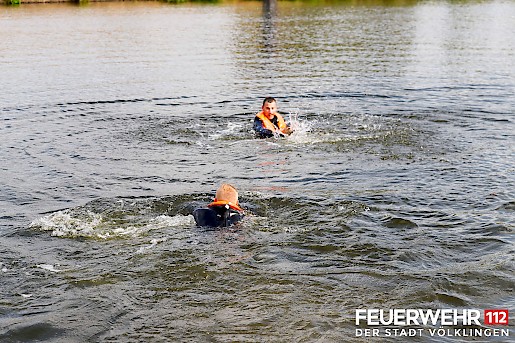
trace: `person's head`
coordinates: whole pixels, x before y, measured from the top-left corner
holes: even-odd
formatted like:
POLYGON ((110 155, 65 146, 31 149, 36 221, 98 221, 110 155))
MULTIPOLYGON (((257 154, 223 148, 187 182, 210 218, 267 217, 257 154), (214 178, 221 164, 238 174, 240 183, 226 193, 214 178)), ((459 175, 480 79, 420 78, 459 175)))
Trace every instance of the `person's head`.
POLYGON ((227 201, 231 203, 231 204, 238 205, 238 193, 235 187, 229 184, 222 184, 218 189, 216 192, 215 201, 227 201))
POLYGON ((268 97, 264 99, 262 107, 262 111, 264 115, 270 119, 271 119, 276 115, 277 111, 277 101, 272 97, 268 97))

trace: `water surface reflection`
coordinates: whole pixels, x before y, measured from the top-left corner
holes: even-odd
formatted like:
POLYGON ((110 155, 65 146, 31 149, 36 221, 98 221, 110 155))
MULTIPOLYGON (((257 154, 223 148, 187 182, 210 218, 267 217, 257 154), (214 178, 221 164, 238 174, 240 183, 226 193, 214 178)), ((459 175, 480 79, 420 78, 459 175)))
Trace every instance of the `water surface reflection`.
MULTIPOLYGON (((514 304, 513 244, 515 180, 513 171, 515 87, 514 60, 515 4, 509 1, 471 2, 358 1, 312 2, 269 1, 171 5, 157 2, 92 3, 86 6, 50 5, 3 7, 0 11, 0 77, 3 87, 0 96, 0 237, 2 292, 0 341, 52 340, 58 342, 111 341, 355 341, 354 309, 359 308, 512 308, 514 304), (236 183, 249 214, 241 226, 218 230, 194 227, 190 210, 207 203, 221 181, 236 183), (277 96, 280 110, 299 128, 289 139, 256 140, 250 126, 264 95, 277 96)), ((456 341, 450 337, 432 337, 426 333, 417 341, 456 341)))

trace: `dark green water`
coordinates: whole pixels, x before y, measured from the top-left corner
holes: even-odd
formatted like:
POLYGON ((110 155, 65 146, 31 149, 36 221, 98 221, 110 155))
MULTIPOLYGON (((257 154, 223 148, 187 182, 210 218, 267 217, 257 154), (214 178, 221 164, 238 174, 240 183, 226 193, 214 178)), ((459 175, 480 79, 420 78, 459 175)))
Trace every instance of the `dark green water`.
POLYGON ((515 142, 514 137, 515 79, 515 5, 514 1, 462 2, 360 3, 244 2, 171 6, 159 3, 109 3, 84 6, 44 5, 0 8, 0 296, 0 342, 284 342, 415 341, 419 342, 506 341, 513 340, 513 319, 507 327, 511 337, 432 337, 425 325, 421 336, 356 338, 355 309, 514 309, 515 142), (209 202, 222 181, 235 184, 250 215, 238 226, 220 230, 196 228, 190 211, 209 202), (288 139, 256 140, 251 130, 253 117, 268 94, 277 97, 280 111, 298 130, 288 139))

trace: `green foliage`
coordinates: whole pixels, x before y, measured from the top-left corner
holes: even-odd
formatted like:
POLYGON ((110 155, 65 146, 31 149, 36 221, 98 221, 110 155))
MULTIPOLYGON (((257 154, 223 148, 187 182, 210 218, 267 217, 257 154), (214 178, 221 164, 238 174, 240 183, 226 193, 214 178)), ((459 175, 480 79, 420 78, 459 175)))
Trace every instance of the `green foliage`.
POLYGON ((222 1, 224 0, 164 0, 165 2, 173 4, 177 4, 181 3, 190 2, 209 3, 217 3, 222 1))

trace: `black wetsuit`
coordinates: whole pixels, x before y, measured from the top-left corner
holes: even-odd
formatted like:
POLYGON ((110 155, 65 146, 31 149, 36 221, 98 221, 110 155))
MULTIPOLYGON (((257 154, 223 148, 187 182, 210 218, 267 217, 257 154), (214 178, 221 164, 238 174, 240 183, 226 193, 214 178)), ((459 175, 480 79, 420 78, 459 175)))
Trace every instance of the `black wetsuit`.
POLYGON ((226 227, 231 225, 241 220, 244 216, 243 212, 238 211, 231 208, 227 205, 222 205, 220 206, 211 206, 207 208, 201 208, 193 210, 193 215, 197 225, 199 226, 220 227, 226 227))

